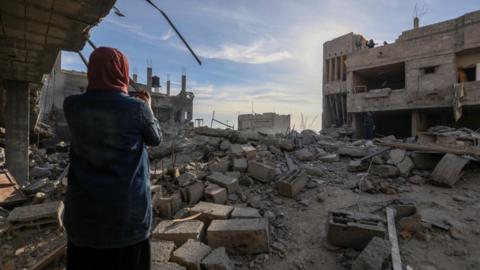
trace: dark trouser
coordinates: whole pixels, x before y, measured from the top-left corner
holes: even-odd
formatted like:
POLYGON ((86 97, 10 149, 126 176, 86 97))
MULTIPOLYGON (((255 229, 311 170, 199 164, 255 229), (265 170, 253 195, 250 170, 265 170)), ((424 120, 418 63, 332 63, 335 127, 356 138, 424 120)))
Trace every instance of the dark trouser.
POLYGON ((103 249, 98 249, 86 247, 78 247, 69 241, 67 247, 67 270, 146 270, 150 270, 150 263, 151 259, 150 255, 150 240, 148 239, 139 243, 129 246, 121 248, 103 249))

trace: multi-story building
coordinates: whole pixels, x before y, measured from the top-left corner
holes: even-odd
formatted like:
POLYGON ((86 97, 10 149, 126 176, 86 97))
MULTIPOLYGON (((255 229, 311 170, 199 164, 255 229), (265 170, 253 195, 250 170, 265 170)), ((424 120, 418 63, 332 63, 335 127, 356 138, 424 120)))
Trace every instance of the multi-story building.
POLYGON ((378 134, 386 135, 393 134, 400 137, 408 137, 435 125, 461 126, 476 129, 480 127, 480 10, 454 19, 422 27, 418 27, 418 18, 414 19, 414 29, 404 31, 394 43, 375 46, 360 35, 351 33, 324 43, 323 94, 323 127, 346 124, 352 125, 357 137, 363 137, 366 115, 370 111, 378 134))
POLYGON ((238 130, 249 130, 258 131, 270 134, 285 133, 290 129, 290 115, 279 115, 275 113, 265 113, 261 114, 244 114, 238 116, 238 130))

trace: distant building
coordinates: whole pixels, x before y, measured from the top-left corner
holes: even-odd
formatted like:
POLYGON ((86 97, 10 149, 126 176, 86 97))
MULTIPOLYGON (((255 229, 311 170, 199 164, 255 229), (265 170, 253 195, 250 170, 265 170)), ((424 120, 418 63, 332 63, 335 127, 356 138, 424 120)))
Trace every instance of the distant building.
POLYGON ((408 137, 435 125, 461 126, 476 129, 480 126, 480 48, 480 11, 476 11, 451 20, 420 27, 417 18, 412 29, 404 31, 395 42, 376 47, 373 41, 368 41, 360 35, 350 33, 327 42, 323 45, 323 111, 322 124, 324 128, 346 124, 351 125, 357 137, 364 137, 367 112, 371 112, 376 129, 376 133, 386 135, 392 134, 401 137, 408 137))
MULTIPOLYGON (((54 131, 58 139, 65 140, 69 138, 69 133, 68 126, 63 111, 63 102, 65 98, 71 95, 84 93, 88 84, 87 74, 84 72, 64 70, 61 69, 61 57, 59 53, 54 67, 51 73, 45 76, 44 83, 39 103, 40 111, 39 119, 41 122, 53 124, 54 131)), ((160 85, 158 76, 152 76, 151 68, 147 69, 147 83, 152 87, 136 82, 140 89, 150 92, 152 99, 152 110, 160 123, 181 127, 192 122, 194 93, 186 91, 186 76, 182 75, 181 91, 178 95, 170 96, 170 81, 166 81, 166 94, 159 91, 160 85)), ((137 75, 133 74, 133 79, 137 80, 137 75)), ((135 91, 130 85, 129 91, 135 91)))
POLYGON ((265 113, 261 114, 244 114, 238 116, 238 130, 247 130, 258 131, 270 134, 286 133, 290 126, 290 115, 280 115, 273 113, 265 113))

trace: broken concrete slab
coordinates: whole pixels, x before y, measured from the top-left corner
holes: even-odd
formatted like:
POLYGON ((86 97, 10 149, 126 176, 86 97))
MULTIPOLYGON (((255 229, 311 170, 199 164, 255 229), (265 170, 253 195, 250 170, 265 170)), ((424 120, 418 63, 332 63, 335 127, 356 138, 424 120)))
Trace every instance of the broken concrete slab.
POLYGON ((188 239, 201 240, 203 236, 204 223, 199 220, 192 220, 177 222, 167 220, 159 223, 152 233, 152 239, 155 239, 169 241, 173 241, 176 246, 180 246, 185 243, 188 239))
POLYGON ((218 185, 227 189, 228 193, 232 193, 236 191, 239 187, 238 178, 233 177, 230 175, 226 175, 219 173, 215 172, 207 176, 207 180, 218 185))
POLYGON ((357 258, 354 262, 352 266, 352 270, 382 270, 382 267, 385 261, 390 255, 391 249, 391 245, 389 241, 382 239, 378 237, 373 237, 370 241, 366 247, 357 258))
POLYGON ((155 262, 167 262, 169 261, 173 251, 175 247, 175 243, 172 241, 170 241, 156 240, 155 239, 151 241, 151 259, 152 263, 155 262))
POLYGON ((302 149, 296 151, 294 154, 296 158, 297 159, 301 161, 310 161, 315 159, 315 155, 306 148, 302 148, 302 149))
POLYGON ((193 183, 180 189, 183 201, 187 203, 188 204, 193 204, 198 202, 203 196, 204 190, 204 186, 203 182, 199 181, 197 181, 193 183))
POLYGON ((330 154, 318 157, 317 159, 320 161, 325 162, 335 162, 339 161, 339 155, 336 153, 332 153, 334 154, 330 154))
POLYGON ((246 156, 247 160, 252 160, 256 159, 256 155, 257 153, 256 148, 248 144, 246 145, 241 145, 241 147, 246 156))
POLYGON ((276 169, 273 167, 267 164, 255 161, 256 160, 250 160, 248 163, 248 175, 263 183, 268 183, 274 180, 276 173, 276 169))
POLYGON ((340 147, 337 151, 338 154, 343 156, 347 156, 359 158, 366 156, 368 153, 367 149, 359 147, 347 146, 343 147, 340 147))
POLYGON ((220 248, 215 249, 208 255, 203 259, 201 265, 204 269, 209 270, 229 270, 233 269, 229 258, 224 247, 220 247, 220 248))
POLYGON ((226 189, 215 184, 210 184, 212 185, 207 186, 204 191, 204 199, 208 202, 210 202, 218 204, 225 204, 227 201, 228 196, 227 191, 226 189))
POLYGON ((63 210, 63 202, 59 201, 52 202, 44 203, 41 204, 17 207, 12 210, 6 220, 11 224, 13 228, 27 227, 32 226, 37 226, 46 224, 59 223, 60 219, 60 215, 63 210))
POLYGON ((184 266, 189 270, 201 270, 201 263, 204 258, 210 253, 211 249, 210 247, 200 242, 192 240, 189 240, 176 250, 173 253, 170 261, 175 262, 180 265, 184 266))
POLYGON ((443 186, 449 187, 453 187, 460 179, 463 175, 463 169, 469 162, 469 160, 457 155, 451 154, 446 154, 440 161, 435 168, 430 177, 433 183, 443 186))
POLYGON ((258 210, 258 209, 247 207, 234 207, 234 208, 231 214, 231 218, 233 219, 237 219, 244 218, 242 219, 255 218, 261 218, 261 216, 258 210))
POLYGON ((228 158, 222 158, 224 159, 220 159, 209 164, 208 167, 211 172, 226 172, 231 169, 232 164, 231 160, 228 158))
POLYGON ((410 173, 415 166, 410 157, 406 156, 401 162, 395 164, 399 170, 401 176, 407 177, 411 174, 410 173))
POLYGON ((177 181, 180 187, 184 187, 189 185, 196 181, 197 180, 197 176, 194 174, 190 172, 186 172, 177 177, 177 181))
POLYGON ((233 160, 233 170, 235 171, 242 172, 246 172, 247 170, 248 165, 247 164, 247 159, 245 158, 236 158, 234 159, 233 160))
POLYGON ((240 158, 244 157, 244 152, 240 144, 231 144, 230 146, 229 153, 232 159, 236 158, 240 158))
POLYGON ((186 270, 186 267, 178 265, 177 263, 167 262, 153 262, 152 260, 152 270, 186 270))
POLYGON ((337 210, 333 211, 330 211, 328 215, 327 226, 327 242, 336 246, 360 250, 364 249, 373 237, 377 236, 381 238, 384 238, 387 232, 386 223, 384 219, 377 215, 367 213, 353 212, 341 210, 337 210))
POLYGON ((400 173, 399 169, 397 167, 390 165, 372 165, 370 171, 371 174, 376 175, 382 177, 394 177, 399 175, 400 173))
POLYGON ((307 173, 303 170, 294 170, 289 172, 280 178, 277 184, 278 193, 282 196, 293 198, 301 191, 303 190, 306 185, 308 180, 307 173))
POLYGON ((198 219, 199 219, 209 224, 209 222, 215 219, 227 219, 231 216, 230 215, 234 208, 231 206, 206 202, 201 201, 196 205, 192 208, 191 207, 190 212, 193 216, 193 214, 202 213, 202 215, 200 215, 198 219))
POLYGON ((207 243, 214 248, 221 247, 225 247, 229 253, 246 254, 253 254, 269 252, 269 231, 267 218, 259 218, 257 219, 243 219, 213 220, 207 230, 207 243))
POLYGON ((389 154, 390 159, 392 160, 394 164, 398 164, 404 160, 406 153, 407 152, 403 149, 394 149, 390 151, 389 154))

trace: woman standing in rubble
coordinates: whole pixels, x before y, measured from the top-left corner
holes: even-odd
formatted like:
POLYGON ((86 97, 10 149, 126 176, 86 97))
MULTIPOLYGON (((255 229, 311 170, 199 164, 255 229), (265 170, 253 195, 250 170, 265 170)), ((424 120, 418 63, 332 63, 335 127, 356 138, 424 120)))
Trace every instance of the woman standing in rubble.
POLYGON ((99 47, 90 56, 88 67, 88 85, 86 93, 67 97, 64 102, 64 110, 71 134, 70 168, 68 176, 68 188, 66 193, 64 222, 67 232, 68 241, 67 254, 67 270, 118 269, 128 269, 137 270, 150 269, 150 246, 149 237, 152 219, 149 179, 149 164, 145 145, 158 145, 161 141, 161 133, 159 125, 150 108, 150 96, 145 97, 144 101, 128 96, 129 75, 127 58, 119 51, 113 48, 99 47))

